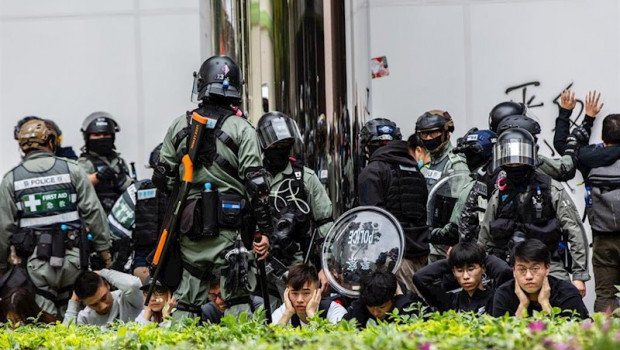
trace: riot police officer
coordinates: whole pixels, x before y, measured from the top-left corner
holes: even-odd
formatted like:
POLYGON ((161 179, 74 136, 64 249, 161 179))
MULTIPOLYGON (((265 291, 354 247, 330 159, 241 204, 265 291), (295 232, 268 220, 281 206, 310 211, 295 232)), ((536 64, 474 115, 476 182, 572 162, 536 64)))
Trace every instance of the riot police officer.
POLYGON ((0 271, 7 268, 7 253, 10 244, 11 254, 16 256, 26 264, 30 278, 36 288, 37 302, 43 309, 51 313, 62 315, 72 292, 72 285, 80 269, 88 266, 81 266, 80 249, 86 242, 84 230, 88 227, 92 237, 91 245, 109 265, 110 259, 110 235, 104 213, 92 186, 76 162, 54 156, 57 135, 49 123, 37 118, 24 123, 17 134, 20 147, 25 154, 22 163, 7 173, 0 184, 0 192, 3 199, 0 203, 0 271))
MULTIPOLYGON (((275 212, 276 223, 274 235, 271 240, 271 250, 272 260, 276 259, 283 264, 271 260, 272 269, 281 270, 285 267, 284 271, 279 271, 280 275, 285 273, 289 267, 303 262, 311 257, 308 261, 320 266, 316 252, 320 238, 325 236, 333 224, 332 213, 332 203, 324 187, 314 171, 304 166, 302 162, 289 157, 296 142, 302 142, 297 125, 294 120, 283 113, 274 111, 263 115, 258 122, 257 127, 258 138, 263 152, 263 164, 271 176, 270 201, 275 212)), ((272 279, 281 296, 286 286, 286 281, 282 279, 272 279)), ((325 280, 322 287, 326 287, 325 280)))
POLYGON ((85 144, 82 150, 83 152, 78 160, 80 165, 86 173, 94 186, 98 197, 107 215, 111 211, 112 207, 117 199, 132 182, 128 168, 125 162, 116 151, 115 144, 115 134, 121 130, 118 124, 110 114, 106 112, 95 112, 86 117, 81 128, 85 144))
POLYGON ((535 238, 545 242, 552 253, 551 275, 558 278, 569 279, 568 269, 572 271, 574 285, 585 295, 585 281, 589 280, 587 256, 587 238, 574 204, 562 185, 536 169, 536 150, 534 137, 523 128, 512 128, 504 131, 499 137, 493 151, 493 166, 501 170, 498 178, 497 187, 490 198, 480 232, 479 241, 489 253, 508 260, 511 256, 511 249, 523 239, 535 238), (565 251, 569 243, 572 260, 570 265, 565 259, 565 251))
MULTIPOLYGON (((432 110, 426 112, 419 117, 416 122, 416 133, 422 144, 429 151, 431 158, 431 163, 420 170, 425 177, 429 193, 434 185, 441 179, 455 173, 460 172, 469 173, 469 169, 464 158, 452 152, 453 147, 450 141, 451 134, 454 130, 454 123, 452 117, 447 111, 439 110, 432 110)), ((446 258, 447 246, 439 244, 432 244, 429 258, 431 262, 441 259, 446 258)), ((449 214, 446 219, 436 223, 438 227, 442 227, 448 222, 449 214)), ((444 212, 453 212, 450 208, 440 210, 444 212)))
POLYGON ((406 243, 404 258, 396 276, 404 282, 409 290, 415 290, 413 284, 412 277, 415 272, 427 264, 429 251, 429 232, 426 222, 427 218, 426 205, 428 194, 424 178, 418 169, 416 161, 410 155, 408 145, 406 141, 401 140, 402 136, 399 129, 394 122, 384 118, 378 118, 369 121, 365 124, 360 133, 361 138, 360 142, 369 159, 367 166, 363 168, 358 178, 359 198, 359 204, 377 206, 385 209, 398 219, 404 231, 406 243))
MULTIPOLYGON (((486 207, 488 195, 487 196, 486 174, 492 155, 493 146, 498 136, 490 130, 480 130, 473 128, 462 137, 457 140, 457 146, 453 149, 453 153, 461 153, 465 155, 467 164, 471 172, 470 176, 471 180, 463 187, 452 212, 449 223, 442 227, 434 228, 431 232, 430 243, 453 245, 461 241, 477 241, 479 229, 479 222, 486 207)), ((433 197, 429 200, 433 202, 433 197)))
MULTIPOLYGON (((114 252, 112 268, 123 272, 133 253, 132 266, 133 274, 141 279, 142 283, 146 283, 149 273, 147 257, 155 247, 168 203, 168 196, 155 188, 151 179, 142 179, 129 186, 117 200, 108 216, 110 227, 113 237, 114 252)), ((150 168, 154 169, 157 165, 162 145, 161 142, 150 154, 148 162, 150 168)))
POLYGON ((262 235, 260 242, 253 243, 254 252, 264 258, 269 248, 268 235, 272 234, 273 224, 268 201, 269 188, 267 174, 262 164, 257 132, 237 107, 242 101, 242 72, 234 60, 226 56, 215 56, 206 60, 195 75, 193 94, 199 102, 198 108, 175 119, 166 133, 157 166, 154 170, 152 180, 157 189, 169 194, 185 173, 185 168, 180 159, 188 152, 189 122, 194 112, 210 120, 206 127, 205 136, 199 142, 199 164, 194 164, 192 184, 179 227, 180 238, 179 242, 183 268, 182 279, 174 295, 180 305, 199 306, 206 303, 211 271, 222 269, 222 299, 230 303, 249 294, 248 289, 254 289, 254 271, 245 271, 248 267, 235 265, 229 262, 237 257, 253 259, 255 255, 245 249, 256 226, 262 235), (250 223, 250 216, 257 224, 250 223))

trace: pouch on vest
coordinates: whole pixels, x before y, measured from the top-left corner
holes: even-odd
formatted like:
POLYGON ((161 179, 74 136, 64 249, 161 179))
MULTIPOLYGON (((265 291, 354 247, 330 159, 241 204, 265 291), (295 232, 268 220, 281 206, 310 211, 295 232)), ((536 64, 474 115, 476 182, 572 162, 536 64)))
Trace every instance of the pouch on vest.
POLYGON ((215 189, 210 191, 203 191, 201 199, 202 227, 201 237, 217 237, 219 234, 217 213, 218 215, 218 193, 215 189))
POLYGON ((514 220, 510 219, 502 218, 498 218, 490 222, 489 227, 490 232, 491 236, 497 245, 506 244, 512 237, 514 233, 515 229, 515 224, 514 220))
POLYGON ((184 208, 182 214, 179 227, 179 232, 183 235, 187 236, 192 241, 198 240, 202 238, 202 225, 203 227, 202 218, 202 213, 200 203, 200 198, 195 198, 193 199, 188 199, 184 208))
POLYGON ((36 247, 37 254, 37 258, 45 261, 49 261, 49 260, 52 255, 52 245, 53 237, 52 232, 43 232, 38 236, 37 249, 36 247))
POLYGON ((57 229, 52 231, 52 236, 51 255, 49 260, 50 266, 55 267, 62 267, 64 263, 65 251, 65 232, 59 229, 57 229))
POLYGON ((433 212, 432 223, 432 227, 442 227, 446 225, 449 221, 456 203, 457 198, 448 197, 446 196, 436 195, 435 198, 436 204, 433 212))
POLYGON ((243 210, 245 206, 245 200, 241 195, 221 193, 219 195, 217 216, 219 225, 225 228, 234 229, 241 227, 243 219, 243 210))
POLYGON ((36 246, 36 235, 32 229, 21 228, 10 237, 10 244, 14 246, 16 251, 17 255, 22 258, 27 258, 33 253, 36 246))

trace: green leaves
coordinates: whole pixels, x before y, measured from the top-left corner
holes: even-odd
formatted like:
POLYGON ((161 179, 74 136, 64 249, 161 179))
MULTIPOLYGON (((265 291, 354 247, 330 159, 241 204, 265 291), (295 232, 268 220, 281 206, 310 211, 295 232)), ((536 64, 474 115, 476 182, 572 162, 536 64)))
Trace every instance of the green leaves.
POLYGON ((371 349, 488 349, 492 348, 513 349, 620 349, 620 320, 604 314, 595 314, 592 320, 582 321, 561 315, 557 309, 552 314, 536 313, 531 318, 521 319, 510 317, 493 318, 488 316, 477 317, 472 313, 429 313, 427 309, 418 308, 412 317, 394 314, 395 323, 378 322, 362 331, 358 331, 354 321, 333 325, 319 317, 310 318, 308 327, 300 329, 273 325, 264 325, 259 311, 251 317, 243 314, 238 317, 226 316, 219 325, 202 325, 195 319, 172 320, 164 326, 153 324, 142 326, 134 323, 114 324, 107 327, 64 325, 23 326, 12 330, 8 325, 0 325, 0 349, 7 349, 169 349, 228 349, 235 348, 253 350, 288 349, 331 349, 344 350, 371 349))

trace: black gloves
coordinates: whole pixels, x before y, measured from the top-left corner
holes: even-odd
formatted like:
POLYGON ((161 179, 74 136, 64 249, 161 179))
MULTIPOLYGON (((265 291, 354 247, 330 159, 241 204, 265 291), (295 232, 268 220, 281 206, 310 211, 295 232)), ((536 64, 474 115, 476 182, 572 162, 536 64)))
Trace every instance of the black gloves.
POLYGON ((111 182, 116 180, 117 175, 115 171, 110 167, 109 166, 105 166, 102 170, 97 172, 96 175, 97 179, 102 182, 111 182))

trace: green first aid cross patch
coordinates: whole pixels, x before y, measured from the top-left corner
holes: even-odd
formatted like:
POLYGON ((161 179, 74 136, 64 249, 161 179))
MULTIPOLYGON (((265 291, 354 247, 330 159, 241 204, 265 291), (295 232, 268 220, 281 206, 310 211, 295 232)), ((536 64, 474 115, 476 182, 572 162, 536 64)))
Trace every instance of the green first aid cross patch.
POLYGON ((43 213, 53 211, 63 211, 69 209, 71 204, 71 196, 69 190, 64 190, 60 191, 53 191, 41 193, 30 194, 22 196, 22 200, 24 212, 28 214, 33 213, 43 213))

